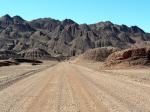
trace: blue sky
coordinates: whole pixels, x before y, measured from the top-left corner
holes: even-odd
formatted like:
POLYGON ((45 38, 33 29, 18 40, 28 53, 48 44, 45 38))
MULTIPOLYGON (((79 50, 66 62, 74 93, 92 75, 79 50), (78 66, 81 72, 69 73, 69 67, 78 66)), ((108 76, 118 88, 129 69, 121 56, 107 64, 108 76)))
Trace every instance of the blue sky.
POLYGON ((103 21, 112 21, 113 23, 120 24, 125 24, 130 26, 132 25, 136 25, 140 27, 146 31, 146 32, 150 32, 150 0, 0 0, 0 16, 7 14, 10 14, 11 16, 18 15, 22 16, 25 20, 30 20, 38 18, 49 17, 56 19, 62 20, 68 18, 68 19, 72 19, 77 22, 80 23, 85 23, 89 24, 98 22, 103 21))

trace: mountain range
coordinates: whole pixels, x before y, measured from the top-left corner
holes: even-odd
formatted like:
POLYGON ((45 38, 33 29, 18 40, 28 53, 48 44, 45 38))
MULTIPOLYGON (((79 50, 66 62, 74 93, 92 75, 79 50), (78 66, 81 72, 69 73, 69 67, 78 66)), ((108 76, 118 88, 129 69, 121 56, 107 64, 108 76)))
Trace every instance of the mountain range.
POLYGON ((10 55, 14 54, 14 53, 23 57, 25 57, 27 52, 29 54, 26 56, 33 57, 37 58, 36 57, 40 58, 46 55, 57 56, 55 55, 70 56, 75 56, 80 54, 84 52, 89 49, 101 47, 106 47, 110 46, 118 48, 123 49, 134 46, 143 45, 150 45, 150 33, 147 33, 137 26, 133 26, 129 27, 125 25, 116 25, 109 21, 104 22, 100 22, 93 24, 79 24, 70 19, 66 19, 62 21, 57 20, 50 18, 41 18, 30 21, 27 21, 22 18, 23 17, 17 16, 12 17, 7 14, 1 17, 0 18, 0 54, 3 54, 0 57, 1 58, 5 57, 4 51, 11 51, 10 55))

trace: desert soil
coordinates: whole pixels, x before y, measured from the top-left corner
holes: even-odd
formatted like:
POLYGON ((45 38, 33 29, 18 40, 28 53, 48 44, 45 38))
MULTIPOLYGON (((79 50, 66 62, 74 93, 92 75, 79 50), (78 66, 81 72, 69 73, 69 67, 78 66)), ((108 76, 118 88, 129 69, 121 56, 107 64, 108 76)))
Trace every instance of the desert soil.
POLYGON ((0 90, 0 112, 150 112, 150 83, 149 76, 150 72, 148 69, 146 72, 143 77, 145 76, 146 79, 141 79, 143 78, 139 76, 145 72, 140 72, 127 70, 121 71, 123 70, 113 71, 98 71, 90 68, 75 64, 67 62, 63 62, 44 70, 36 73, 20 80, 10 85, 5 88, 0 90), (138 81, 133 79, 140 79, 143 81, 138 81), (136 77, 136 73, 141 74, 136 77), (145 74, 149 74, 147 77, 145 74), (130 74, 132 75, 130 78, 130 74), (146 82, 143 80, 147 80, 146 82))

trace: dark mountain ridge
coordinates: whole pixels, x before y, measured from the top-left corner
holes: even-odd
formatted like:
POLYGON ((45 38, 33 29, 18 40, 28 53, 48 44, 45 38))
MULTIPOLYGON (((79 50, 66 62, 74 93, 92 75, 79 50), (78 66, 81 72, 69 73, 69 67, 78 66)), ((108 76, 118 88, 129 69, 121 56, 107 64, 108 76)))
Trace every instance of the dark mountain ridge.
POLYGON ((66 19, 62 21, 57 20, 50 18, 42 18, 30 21, 27 21, 20 17, 21 16, 16 16, 12 17, 8 15, 4 15, 6 16, 0 17, 0 50, 10 50, 18 54, 22 51, 26 51, 29 49, 41 49, 53 56, 58 55, 68 56, 72 56, 80 54, 91 48, 105 47, 109 46, 116 47, 124 49, 135 45, 138 45, 138 43, 142 43, 142 45, 149 44, 150 42, 150 34, 145 32, 137 26, 133 26, 129 27, 125 25, 117 25, 112 23, 108 21, 104 22, 100 22, 95 24, 86 25, 88 24, 79 24, 70 19, 66 19))

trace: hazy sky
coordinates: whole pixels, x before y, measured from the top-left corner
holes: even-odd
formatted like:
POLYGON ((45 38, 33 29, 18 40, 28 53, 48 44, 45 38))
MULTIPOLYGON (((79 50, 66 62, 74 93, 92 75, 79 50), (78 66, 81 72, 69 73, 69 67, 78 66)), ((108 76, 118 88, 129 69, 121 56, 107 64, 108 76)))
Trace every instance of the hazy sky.
POLYGON ((150 32, 150 0, 0 0, 0 16, 7 14, 10 14, 11 16, 18 15, 22 16, 25 20, 30 20, 38 18, 49 17, 56 19, 62 20, 67 18, 72 19, 77 22, 80 23, 87 23, 89 24, 98 22, 103 21, 112 21, 113 23, 120 24, 125 24, 130 26, 133 25, 137 25, 145 30, 145 31, 150 32))

